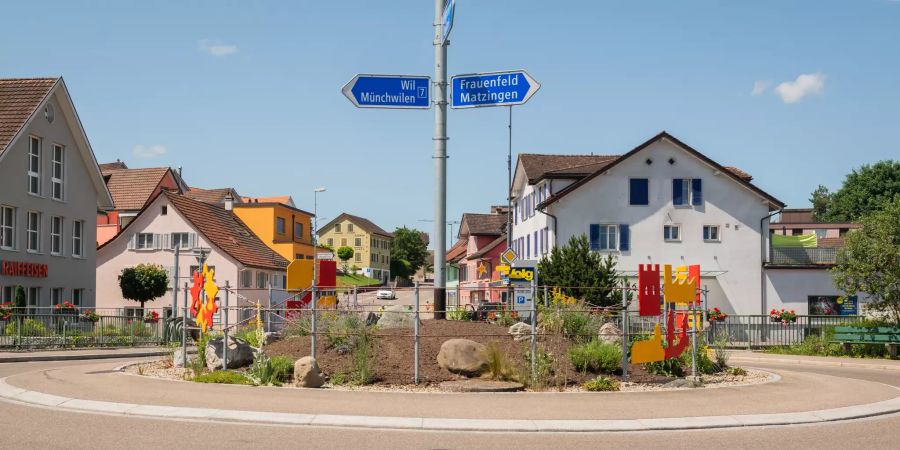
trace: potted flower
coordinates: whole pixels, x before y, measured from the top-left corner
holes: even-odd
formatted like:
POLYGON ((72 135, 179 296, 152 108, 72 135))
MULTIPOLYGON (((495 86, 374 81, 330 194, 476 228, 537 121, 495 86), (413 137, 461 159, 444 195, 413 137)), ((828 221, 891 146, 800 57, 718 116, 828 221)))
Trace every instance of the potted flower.
POLYGON ((5 302, 0 305, 0 321, 7 321, 13 315, 14 307, 13 302, 5 302))
POLYGON ((100 317, 95 311, 91 310, 84 310, 80 316, 80 320, 81 319, 88 322, 95 323, 99 321, 100 317))
POLYGON ((53 310, 55 314, 64 315, 77 315, 77 307, 73 304, 68 301, 64 301, 64 302, 54 305, 54 310, 53 310))
POLYGON ((159 313, 155 311, 148 311, 146 315, 145 315, 143 319, 145 323, 157 323, 159 319, 159 313))
POLYGON ((784 309, 778 310, 773 308, 769 314, 771 322, 779 322, 785 324, 792 323, 797 320, 797 315, 794 309, 788 311, 784 309))
POLYGON ((720 322, 725 320, 728 315, 720 310, 718 307, 716 307, 707 310, 707 319, 711 322, 717 321, 720 322))

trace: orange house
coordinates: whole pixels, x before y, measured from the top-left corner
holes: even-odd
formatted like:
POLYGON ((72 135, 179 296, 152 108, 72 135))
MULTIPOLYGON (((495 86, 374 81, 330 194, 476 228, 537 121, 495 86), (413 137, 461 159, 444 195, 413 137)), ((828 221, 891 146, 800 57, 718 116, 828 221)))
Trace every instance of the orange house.
POLYGON ((265 243, 277 253, 288 260, 301 259, 313 259, 313 250, 311 222, 313 214, 297 208, 289 196, 282 197, 242 197, 243 203, 233 203, 231 207, 234 213, 265 243))

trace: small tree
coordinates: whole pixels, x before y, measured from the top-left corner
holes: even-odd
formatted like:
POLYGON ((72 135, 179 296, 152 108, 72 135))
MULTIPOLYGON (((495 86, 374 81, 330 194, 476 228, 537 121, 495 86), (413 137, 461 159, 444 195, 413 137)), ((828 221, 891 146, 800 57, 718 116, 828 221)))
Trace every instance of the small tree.
POLYGON ((856 221, 867 215, 884 209, 900 192, 900 161, 884 160, 871 165, 863 165, 858 169, 853 169, 846 177, 841 187, 836 192, 831 193, 823 186, 819 186, 812 194, 811 201, 814 207, 814 217, 820 221, 837 222, 856 221))
POLYGON ((870 296, 869 309, 886 314, 900 327, 900 194, 881 211, 870 214, 862 219, 862 229, 853 231, 847 234, 844 247, 840 250, 835 267, 831 269, 835 287, 850 295, 862 292, 870 296))
POLYGON ((342 261, 342 270, 345 274, 348 273, 349 267, 348 262, 354 255, 354 249, 349 246, 342 246, 337 249, 337 254, 338 258, 342 261))
POLYGON ((19 285, 15 289, 14 299, 15 313, 24 316, 26 313, 26 295, 25 290, 23 286, 19 285))
POLYGON ((581 299, 590 304, 597 306, 612 306, 621 304, 621 300, 614 290, 619 280, 619 276, 615 270, 616 260, 612 255, 602 256, 598 253, 590 250, 589 241, 585 235, 573 236, 565 246, 553 248, 549 256, 541 259, 538 266, 539 279, 542 284, 553 286, 560 286, 560 290, 566 295, 581 299))
POLYGON ((391 271, 392 275, 407 279, 411 278, 416 272, 420 268, 425 265, 428 254, 427 245, 424 240, 422 231, 401 227, 394 230, 394 238, 391 244, 391 271))
POLYGON ((122 292, 123 298, 139 302, 143 313, 145 302, 150 301, 162 296, 166 293, 168 286, 168 274, 162 266, 150 264, 140 264, 134 267, 124 269, 119 277, 119 284, 122 292))

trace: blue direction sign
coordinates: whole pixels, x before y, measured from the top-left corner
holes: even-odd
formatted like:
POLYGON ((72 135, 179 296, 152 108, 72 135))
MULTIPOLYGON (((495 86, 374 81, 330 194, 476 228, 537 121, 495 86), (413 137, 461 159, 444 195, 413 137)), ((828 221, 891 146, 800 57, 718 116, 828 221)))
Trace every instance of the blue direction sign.
POLYGON ((342 92, 356 107, 364 108, 430 109, 431 105, 430 92, 430 78, 425 76, 383 75, 359 74, 352 79, 342 88, 342 92))
POLYGON ((516 71, 458 75, 452 77, 451 86, 452 91, 451 98, 451 108, 460 108, 521 105, 525 103, 540 89, 540 84, 522 69, 516 71))
POLYGON ((446 42, 448 38, 453 25, 455 13, 455 0, 446 0, 443 11, 442 18, 442 42, 446 42))

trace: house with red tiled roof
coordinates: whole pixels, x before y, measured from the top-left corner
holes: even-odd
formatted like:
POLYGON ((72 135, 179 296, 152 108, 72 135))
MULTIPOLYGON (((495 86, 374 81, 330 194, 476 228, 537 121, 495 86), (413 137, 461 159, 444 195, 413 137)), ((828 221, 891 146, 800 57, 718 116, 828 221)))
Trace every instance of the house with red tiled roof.
POLYGON ((111 239, 123 229, 149 201, 164 190, 179 192, 184 192, 187 188, 176 171, 168 167, 136 168, 130 168, 123 162, 118 160, 111 163, 105 163, 100 165, 104 181, 113 199, 115 206, 112 210, 97 215, 97 245, 101 245, 111 239))
POLYGON ((353 248, 354 254, 348 265, 356 267, 358 272, 370 277, 386 282, 390 280, 391 248, 393 241, 393 234, 385 230, 366 218, 346 213, 342 213, 317 230, 318 242, 326 245, 336 250, 341 247, 346 246, 353 248))
POLYGON ((96 252, 94 219, 98 211, 113 208, 113 202, 105 185, 93 152, 65 83, 61 77, 37 78, 0 79, 0 302, 12 301, 17 287, 24 288, 28 309, 35 312, 66 301, 82 306, 93 306, 96 292, 94 275, 96 252))
POLYGON ((119 312, 137 316, 139 305, 122 297, 117 280, 123 269, 142 263, 153 263, 165 267, 170 275, 170 289, 167 295, 147 304, 147 308, 161 308, 168 316, 176 300, 179 308, 183 306, 184 284, 198 267, 198 256, 203 250, 206 264, 215 269, 215 279, 220 288, 220 301, 224 301, 224 286, 228 285, 233 289, 229 299, 230 306, 251 306, 258 301, 265 305, 269 304, 269 287, 274 288, 277 302, 289 296, 282 291, 286 284, 286 269, 288 261, 268 246, 227 206, 202 202, 174 192, 160 191, 116 237, 99 247, 96 272, 99 293, 97 307, 109 312, 119 312))
POLYGON ((224 205, 229 196, 233 203, 241 203, 243 198, 243 197, 239 195, 235 189, 230 187, 222 188, 205 189, 196 187, 191 187, 183 194, 189 198, 207 203, 214 204, 224 205))
POLYGON ((500 285, 501 277, 496 269, 501 263, 500 255, 507 249, 507 220, 506 208, 494 208, 490 214, 464 213, 460 221, 458 240, 447 253, 448 278, 447 283, 449 306, 475 305, 485 302, 506 302, 507 290, 500 285))

